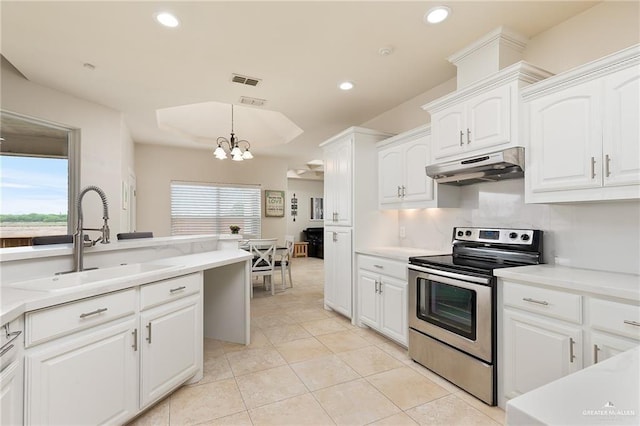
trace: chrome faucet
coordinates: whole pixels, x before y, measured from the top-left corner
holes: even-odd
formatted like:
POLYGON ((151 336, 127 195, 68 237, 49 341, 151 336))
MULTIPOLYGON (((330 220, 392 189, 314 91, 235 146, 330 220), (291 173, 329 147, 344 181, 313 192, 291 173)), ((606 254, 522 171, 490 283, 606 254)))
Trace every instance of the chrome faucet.
POLYGON ((83 260, 84 248, 93 246, 97 243, 108 244, 110 239, 110 232, 108 224, 108 204, 106 196, 103 190, 96 186, 89 186, 80 191, 77 201, 77 223, 75 232, 73 238, 74 268, 72 272, 84 271, 83 260), (82 201, 85 194, 90 191, 94 191, 99 194, 103 205, 103 217, 104 223, 101 228, 83 228, 83 218, 82 201), (84 241, 84 231, 99 231, 103 233, 99 238, 93 241, 84 241))

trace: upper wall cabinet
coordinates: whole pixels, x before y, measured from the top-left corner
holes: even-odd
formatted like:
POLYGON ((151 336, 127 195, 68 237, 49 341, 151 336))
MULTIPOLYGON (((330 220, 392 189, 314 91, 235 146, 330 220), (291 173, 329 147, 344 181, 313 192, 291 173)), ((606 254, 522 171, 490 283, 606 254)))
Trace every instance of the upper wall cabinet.
POLYGON ((552 74, 524 62, 518 62, 489 77, 421 107, 431 114, 432 143, 431 162, 438 162, 444 159, 454 159, 465 156, 467 153, 478 154, 494 151, 496 146, 513 145, 522 145, 518 139, 519 95, 520 88, 550 76, 552 74))
POLYGON ((378 196, 379 208, 386 209, 420 208, 439 207, 457 207, 459 203, 459 188, 450 186, 439 186, 430 178, 426 175, 425 168, 430 162, 430 126, 426 125, 411 130, 378 143, 378 196))
POLYGON ((523 137, 528 143, 525 179, 525 201, 531 203, 568 202, 632 199, 640 198, 640 126, 637 121, 640 116, 640 44, 523 89, 524 113, 523 137))

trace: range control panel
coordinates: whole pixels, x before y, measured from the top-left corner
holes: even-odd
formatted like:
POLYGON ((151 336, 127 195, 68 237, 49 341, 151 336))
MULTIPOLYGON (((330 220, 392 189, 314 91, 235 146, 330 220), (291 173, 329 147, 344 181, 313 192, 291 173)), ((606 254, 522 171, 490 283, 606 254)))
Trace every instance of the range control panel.
POLYGON ((533 240, 534 230, 512 229, 488 228, 456 227, 454 230, 454 240, 476 242, 481 242, 505 244, 524 245, 531 245, 533 240))

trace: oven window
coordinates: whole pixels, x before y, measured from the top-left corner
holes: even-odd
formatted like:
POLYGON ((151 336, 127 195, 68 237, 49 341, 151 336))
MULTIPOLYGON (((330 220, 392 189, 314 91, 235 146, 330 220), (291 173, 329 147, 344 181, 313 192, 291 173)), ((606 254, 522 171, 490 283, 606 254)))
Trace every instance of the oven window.
POLYGON ((472 340, 476 341, 476 291, 427 279, 419 278, 417 295, 418 299, 417 314, 418 318, 472 340))

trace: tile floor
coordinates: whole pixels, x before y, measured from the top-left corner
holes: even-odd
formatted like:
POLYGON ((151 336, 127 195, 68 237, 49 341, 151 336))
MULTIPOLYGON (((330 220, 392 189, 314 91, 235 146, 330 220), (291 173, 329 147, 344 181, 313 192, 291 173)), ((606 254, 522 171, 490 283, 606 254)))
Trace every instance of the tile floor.
POLYGON ((312 258, 296 258, 292 264, 294 288, 282 291, 279 273, 274 279, 277 291, 275 297, 256 284, 251 305, 251 344, 247 346, 206 339, 204 345, 204 377, 199 383, 182 387, 133 421, 132 425, 443 425, 498 425, 504 423, 504 413, 500 408, 488 406, 410 360, 405 349, 371 330, 354 326, 346 318, 323 309, 323 260, 312 258))

